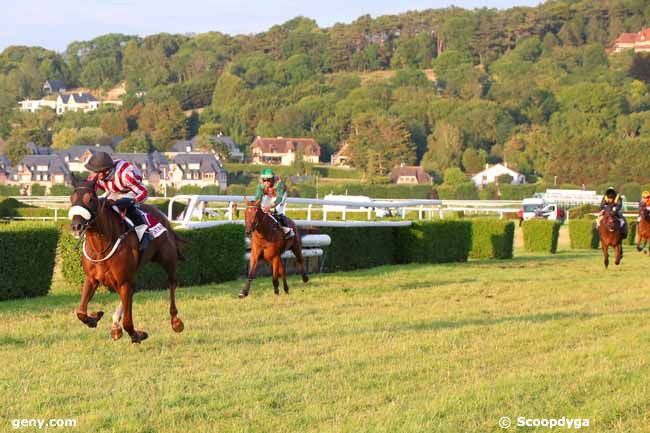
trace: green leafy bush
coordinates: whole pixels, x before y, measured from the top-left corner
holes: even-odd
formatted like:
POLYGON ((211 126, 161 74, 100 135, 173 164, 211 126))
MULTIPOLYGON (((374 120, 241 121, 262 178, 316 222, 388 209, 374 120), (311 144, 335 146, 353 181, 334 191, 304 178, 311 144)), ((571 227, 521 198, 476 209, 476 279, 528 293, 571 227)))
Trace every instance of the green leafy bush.
POLYGON ((596 227, 595 221, 591 219, 573 219, 569 221, 569 231, 571 248, 576 249, 597 249, 599 244, 599 236, 596 227))
POLYGON ((324 270, 331 272, 367 268, 395 263, 395 249, 394 228, 390 227, 347 227, 326 227, 321 229, 321 233, 329 235, 331 239, 331 245, 325 249, 326 253, 324 270))
POLYGON ((426 263, 436 263, 466 261, 468 257, 472 242, 471 238, 472 234, 471 222, 463 220, 445 220, 431 222, 415 223, 408 227, 400 227, 396 229, 396 262, 401 263, 419 262, 426 263))
POLYGON ((55 261, 58 232, 55 226, 51 224, 24 222, 14 222, 0 225, 0 300, 38 296, 47 294, 51 284, 55 261))
POLYGON ((598 206, 589 204, 586 204, 570 209, 568 213, 569 220, 580 219, 585 217, 589 217, 593 218, 591 214, 598 212, 598 206))
POLYGON ((46 187, 40 184, 36 183, 31 185, 31 196, 43 196, 45 195, 46 187))
POLYGON ((556 253, 561 223, 547 220, 529 220, 523 222, 523 233, 525 250, 531 252, 543 252, 556 253))
MULTIPOLYGON (((221 282, 236 279, 244 266, 245 245, 244 240, 244 226, 235 224, 228 224, 197 230, 179 230, 177 234, 189 242, 182 251, 187 261, 179 262, 178 271, 179 285, 195 285, 221 282)), ((81 248, 75 249, 76 241, 66 229, 62 234, 59 246, 62 262, 62 272, 66 280, 72 284, 81 285, 85 276, 81 263, 81 248)), ((138 272, 136 283, 137 289, 165 289, 167 285, 166 273, 158 264, 148 263, 138 272)))
POLYGON ((471 258, 482 258, 509 259, 513 258, 513 247, 515 226, 514 222, 496 219, 481 218, 471 219, 472 229, 472 241, 470 255, 471 258))

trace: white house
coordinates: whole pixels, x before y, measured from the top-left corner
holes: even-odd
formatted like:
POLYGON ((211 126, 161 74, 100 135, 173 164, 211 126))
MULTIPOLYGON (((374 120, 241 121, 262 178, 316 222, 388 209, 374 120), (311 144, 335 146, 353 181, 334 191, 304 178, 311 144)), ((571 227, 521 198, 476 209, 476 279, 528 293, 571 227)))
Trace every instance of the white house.
POLYGON ((44 107, 47 107, 56 110, 57 104, 55 100, 47 100, 41 99, 39 100, 24 100, 19 102, 19 110, 23 112, 30 112, 34 113, 44 107))
POLYGON ((496 164, 490 167, 487 163, 485 170, 482 171, 473 176, 472 175, 472 180, 477 187, 483 187, 490 183, 494 183, 500 175, 509 174, 512 178, 512 184, 521 184, 525 183, 525 176, 507 167, 507 163, 503 164, 496 164))
POLYGON ((99 103, 95 97, 92 94, 80 92, 77 93, 58 95, 56 102, 56 110, 57 114, 62 114, 67 111, 72 111, 76 112, 79 111, 88 112, 97 110, 99 103))
POLYGON ((301 150, 303 154, 303 161, 315 164, 319 162, 321 151, 320 147, 316 141, 312 138, 286 138, 282 137, 272 138, 268 138, 257 136, 250 147, 252 158, 252 162, 258 164, 270 164, 291 165, 295 160, 296 153, 301 150))

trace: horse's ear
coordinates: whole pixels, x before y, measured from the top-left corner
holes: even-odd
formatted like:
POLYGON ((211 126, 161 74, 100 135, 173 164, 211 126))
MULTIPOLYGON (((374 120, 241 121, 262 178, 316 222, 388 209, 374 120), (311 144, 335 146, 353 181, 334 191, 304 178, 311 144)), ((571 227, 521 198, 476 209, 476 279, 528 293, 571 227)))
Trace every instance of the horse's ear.
POLYGON ((260 205, 261 201, 261 199, 257 199, 259 200, 255 200, 252 204, 254 204, 252 205, 258 207, 260 205))
POLYGON ((71 182, 73 187, 76 188, 78 187, 79 182, 75 175, 74 176, 74 172, 71 172, 71 182))

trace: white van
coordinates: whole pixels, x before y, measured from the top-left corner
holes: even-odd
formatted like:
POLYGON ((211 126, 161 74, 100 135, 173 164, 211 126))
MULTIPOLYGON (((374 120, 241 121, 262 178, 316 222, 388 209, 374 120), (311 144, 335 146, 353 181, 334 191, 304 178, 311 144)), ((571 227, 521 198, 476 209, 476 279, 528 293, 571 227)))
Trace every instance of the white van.
POLYGON ((551 220, 555 220, 563 222, 566 214, 564 210, 559 207, 557 203, 553 202, 548 202, 541 198, 527 198, 522 201, 522 209, 518 212, 520 220, 527 220, 535 218, 541 218, 551 220))

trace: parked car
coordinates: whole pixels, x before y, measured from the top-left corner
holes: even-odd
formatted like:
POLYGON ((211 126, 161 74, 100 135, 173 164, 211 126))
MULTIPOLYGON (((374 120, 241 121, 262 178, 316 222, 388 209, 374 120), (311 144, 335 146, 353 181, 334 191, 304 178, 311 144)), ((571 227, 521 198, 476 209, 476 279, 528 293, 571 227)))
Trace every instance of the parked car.
POLYGON ((520 222, 532 219, 545 219, 564 222, 567 213, 554 202, 547 202, 543 199, 539 198, 527 198, 522 201, 522 207, 519 211, 518 214, 520 222))

